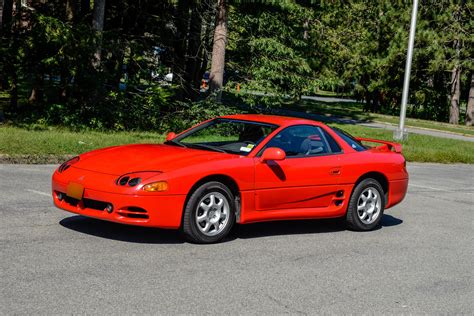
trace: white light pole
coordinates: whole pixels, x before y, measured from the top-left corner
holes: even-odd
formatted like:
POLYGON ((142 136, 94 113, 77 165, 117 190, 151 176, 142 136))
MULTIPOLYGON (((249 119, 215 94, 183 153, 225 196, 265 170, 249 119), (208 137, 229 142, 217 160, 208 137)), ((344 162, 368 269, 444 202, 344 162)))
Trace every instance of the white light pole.
POLYGON ((407 56, 404 78, 404 82, 402 96, 399 127, 394 132, 394 140, 405 140, 408 136, 407 130, 405 128, 405 123, 406 111, 408 99, 410 78, 414 42, 416 26, 417 15, 418 7, 418 0, 414 0, 413 4, 409 37, 407 56))

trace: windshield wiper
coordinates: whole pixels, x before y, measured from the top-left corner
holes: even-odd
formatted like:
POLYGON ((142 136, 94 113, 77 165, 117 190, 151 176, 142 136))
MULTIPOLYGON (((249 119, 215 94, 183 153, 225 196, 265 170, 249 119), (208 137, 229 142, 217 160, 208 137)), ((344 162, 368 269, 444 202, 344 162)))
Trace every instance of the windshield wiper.
POLYGON ((166 144, 178 146, 185 148, 187 148, 187 146, 179 142, 172 140, 168 140, 164 142, 166 144))
POLYGON ((228 152, 224 150, 216 147, 215 146, 207 145, 198 143, 194 143, 192 144, 188 144, 189 147, 199 147, 212 150, 215 151, 225 153, 227 153, 228 152))

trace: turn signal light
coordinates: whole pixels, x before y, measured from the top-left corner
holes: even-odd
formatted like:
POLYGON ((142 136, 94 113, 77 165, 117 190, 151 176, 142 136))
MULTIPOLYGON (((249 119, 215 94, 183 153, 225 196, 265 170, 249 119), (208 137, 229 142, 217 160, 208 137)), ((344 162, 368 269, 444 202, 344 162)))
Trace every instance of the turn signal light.
POLYGON ((160 181, 158 182, 154 182, 143 186, 143 190, 149 192, 155 192, 166 191, 168 188, 168 183, 164 181, 160 181))

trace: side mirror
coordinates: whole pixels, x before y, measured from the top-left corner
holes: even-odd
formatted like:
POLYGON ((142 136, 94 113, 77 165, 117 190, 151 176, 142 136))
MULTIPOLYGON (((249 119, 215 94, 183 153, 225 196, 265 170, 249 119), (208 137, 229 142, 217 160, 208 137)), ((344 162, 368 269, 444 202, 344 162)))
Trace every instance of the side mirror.
POLYGON ((166 141, 169 141, 175 138, 176 136, 177 135, 173 132, 169 132, 171 133, 168 133, 166 137, 166 141))
POLYGON ((283 160, 286 158, 286 154, 282 149, 275 147, 272 147, 265 149, 260 159, 261 162, 264 162, 272 160, 276 161, 283 160))

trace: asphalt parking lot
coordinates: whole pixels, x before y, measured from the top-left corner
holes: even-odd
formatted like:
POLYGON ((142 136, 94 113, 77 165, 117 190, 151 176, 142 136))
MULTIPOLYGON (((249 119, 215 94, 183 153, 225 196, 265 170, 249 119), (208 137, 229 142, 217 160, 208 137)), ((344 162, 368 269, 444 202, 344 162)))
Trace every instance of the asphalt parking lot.
POLYGON ((125 226, 84 218, 54 208, 49 194, 51 174, 55 166, 0 165, 0 257, 1 277, 0 314, 205 314, 245 314, 396 313, 473 314, 473 281, 474 165, 409 164, 409 172, 411 177, 408 195, 403 203, 387 211, 378 230, 365 233, 346 231, 338 220, 300 221, 255 224, 237 227, 228 241, 214 245, 196 245, 183 242, 176 232, 125 226))

